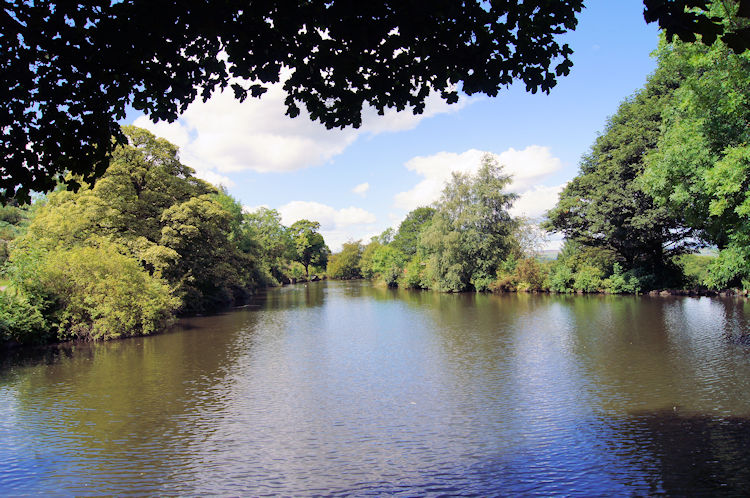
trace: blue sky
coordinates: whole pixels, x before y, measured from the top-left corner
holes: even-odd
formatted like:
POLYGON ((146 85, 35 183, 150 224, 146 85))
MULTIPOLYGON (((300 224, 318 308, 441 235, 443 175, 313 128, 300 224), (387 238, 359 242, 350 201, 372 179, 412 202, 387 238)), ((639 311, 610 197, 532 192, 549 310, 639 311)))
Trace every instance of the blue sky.
POLYGON ((656 63, 649 55, 656 47, 658 35, 656 25, 646 25, 642 15, 643 3, 637 0, 592 0, 580 16, 577 30, 563 38, 574 49, 572 74, 561 79, 549 95, 525 93, 523 85, 514 85, 495 98, 474 96, 452 106, 432 99, 424 116, 391 112, 382 117, 366 112, 362 129, 330 130, 303 117, 291 119, 284 116, 283 93, 275 87, 263 98, 238 103, 228 94, 217 94, 206 103, 194 103, 176 123, 153 123, 133 112, 127 119, 181 146, 181 159, 209 181, 223 184, 248 210, 261 205, 279 210, 286 225, 304 217, 321 222, 323 235, 334 252, 348 239, 365 239, 399 223, 410 209, 434 201, 450 171, 475 171, 482 151, 493 152, 515 177, 511 189, 521 194, 513 213, 537 218, 554 204, 558 191, 577 173, 579 159, 587 151, 621 101, 643 85, 656 63))

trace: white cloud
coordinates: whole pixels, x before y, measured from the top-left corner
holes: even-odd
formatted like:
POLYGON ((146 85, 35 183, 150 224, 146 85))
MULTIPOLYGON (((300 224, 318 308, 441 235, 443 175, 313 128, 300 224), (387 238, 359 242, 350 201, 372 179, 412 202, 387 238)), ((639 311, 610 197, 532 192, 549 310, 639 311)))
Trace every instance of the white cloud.
POLYGON ((270 206, 266 204, 263 204, 255 206, 242 205, 242 209, 244 213, 252 213, 262 208, 270 209, 270 206))
POLYGON ((421 120, 438 114, 457 111, 474 100, 462 97, 457 104, 448 105, 436 94, 429 95, 424 113, 416 116, 408 109, 403 111, 387 110, 382 117, 371 107, 363 108, 363 124, 358 130, 352 128, 328 130, 320 123, 311 121, 305 112, 293 119, 286 116, 285 93, 281 82, 272 85, 260 99, 248 97, 243 104, 236 100, 231 89, 215 93, 206 103, 199 99, 192 103, 178 120, 172 123, 153 123, 143 115, 133 123, 169 140, 181 147, 181 160, 205 177, 210 172, 228 173, 246 170, 262 172, 287 172, 322 164, 341 153, 361 135, 408 130, 417 126, 421 120))
POLYGON ((365 182, 366 183, 359 184, 355 186, 352 190, 352 192, 353 192, 364 197, 369 189, 370 187, 369 183, 365 182))
POLYGON ((207 181, 212 184, 218 186, 233 187, 237 184, 228 177, 224 175, 221 175, 213 171, 209 170, 196 170, 196 175, 197 177, 207 181))
POLYGON ((510 213, 515 216, 522 216, 534 219, 538 219, 544 216, 547 211, 554 207, 558 200, 559 194, 565 186, 565 184, 554 186, 544 186, 542 185, 536 186, 522 193, 510 210, 510 213))
POLYGON ((364 238, 365 234, 372 232, 374 223, 378 220, 375 215, 361 208, 353 207, 338 209, 318 202, 302 201, 293 201, 278 208, 283 224, 288 226, 301 219, 317 221, 321 224, 321 233, 329 246, 334 252, 340 250, 341 244, 353 238, 364 238))
MULTIPOLYGON (((404 165, 424 178, 410 190, 396 194, 394 201, 395 206, 407 210, 430 204, 438 199, 446 182, 450 179, 453 172, 474 173, 479 169, 483 152, 475 149, 471 149, 462 153, 440 152, 430 156, 413 158, 404 165)), ((541 182, 544 178, 557 171, 562 167, 561 161, 552 155, 548 147, 532 145, 522 150, 511 148, 499 154, 492 154, 504 168, 505 172, 512 175, 513 181, 507 190, 523 194, 541 182)))

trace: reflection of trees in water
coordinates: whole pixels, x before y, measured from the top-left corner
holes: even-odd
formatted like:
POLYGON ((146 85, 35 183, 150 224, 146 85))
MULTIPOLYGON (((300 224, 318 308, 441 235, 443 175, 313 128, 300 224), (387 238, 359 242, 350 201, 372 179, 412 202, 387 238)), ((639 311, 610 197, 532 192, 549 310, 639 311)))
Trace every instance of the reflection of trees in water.
POLYGON ((296 284, 270 289, 253 300, 253 303, 260 305, 260 308, 270 310, 281 310, 299 308, 309 308, 322 306, 324 302, 327 282, 322 281, 296 284))
POLYGON ((750 421, 746 418, 718 418, 700 415, 684 415, 677 411, 670 409, 661 411, 647 411, 635 413, 627 417, 605 419, 609 434, 604 441, 613 453, 639 469, 639 473, 648 479, 652 492, 676 496, 695 495, 713 496, 718 495, 745 496, 750 485, 750 421))
POLYGON ((240 311, 207 317, 197 317, 184 320, 171 331, 158 336, 133 338, 105 343, 69 344, 51 347, 30 356, 18 355, 0 380, 12 397, 15 435, 21 434, 29 447, 12 457, 20 459, 18 465, 35 465, 32 459, 42 457, 49 469, 44 474, 54 481, 55 476, 65 481, 57 491, 82 492, 86 484, 103 493, 123 491, 128 488, 154 492, 169 475, 191 466, 189 448, 192 437, 207 429, 197 423, 186 425, 183 420, 198 413, 210 413, 222 404, 221 387, 247 345, 243 337, 255 321, 253 312, 240 311), (124 488, 120 488, 113 476, 120 476, 124 488), (170 455, 164 455, 164 448, 170 448, 170 455))

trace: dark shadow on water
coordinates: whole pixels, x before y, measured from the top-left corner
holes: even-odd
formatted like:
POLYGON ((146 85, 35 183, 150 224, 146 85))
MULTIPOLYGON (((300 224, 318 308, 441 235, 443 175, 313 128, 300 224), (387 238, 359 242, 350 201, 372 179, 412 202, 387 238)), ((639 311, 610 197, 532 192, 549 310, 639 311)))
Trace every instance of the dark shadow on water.
POLYGON ((7 371, 13 368, 29 365, 43 364, 52 365, 65 358, 71 358, 76 354, 80 354, 81 346, 71 343, 65 343, 63 344, 57 344, 34 346, 21 346, 0 350, 0 378, 7 371))
POLYGON ((750 488, 750 420, 743 417, 712 417, 704 415, 681 414, 676 406, 673 410, 656 411, 635 413, 625 418, 611 420, 612 442, 628 441, 626 445, 617 445, 615 452, 621 451, 631 444, 636 465, 643 466, 640 470, 652 480, 651 485, 665 493, 674 496, 696 495, 714 496, 718 495, 745 496, 750 488))

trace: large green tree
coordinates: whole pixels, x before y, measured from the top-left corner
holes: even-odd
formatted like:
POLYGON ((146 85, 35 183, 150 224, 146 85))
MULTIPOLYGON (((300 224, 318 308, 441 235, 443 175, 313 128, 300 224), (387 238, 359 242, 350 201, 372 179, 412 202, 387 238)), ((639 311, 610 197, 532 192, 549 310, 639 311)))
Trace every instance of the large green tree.
POLYGON ((328 278, 341 279, 354 279, 362 277, 362 273, 360 263, 364 247, 360 241, 351 241, 343 244, 340 252, 332 254, 328 259, 327 271, 326 271, 328 278))
POLYGON ((169 282, 182 300, 184 311, 201 311, 230 303, 255 285, 256 267, 253 258, 240 250, 233 235, 241 208, 232 204, 236 202, 209 184, 194 177, 190 168, 179 162, 176 147, 144 130, 133 127, 125 127, 129 143, 117 149, 111 165, 103 177, 92 187, 85 185, 76 193, 65 190, 50 194, 46 205, 36 214, 25 236, 17 242, 19 251, 32 246, 46 250, 68 250, 81 246, 101 246, 103 241, 117 246, 124 253, 136 259, 150 273, 169 282))
POLYGON ((305 278, 309 277, 309 266, 312 265, 325 267, 328 260, 329 250, 325 243, 323 236, 319 233, 320 223, 303 219, 296 222, 288 229, 293 242, 292 259, 302 264, 305 270, 305 278))
POLYGON ((482 164, 476 175, 454 173, 452 179, 445 187, 431 222, 422 234, 421 241, 428 255, 427 265, 431 288, 443 291, 456 292, 470 289, 485 290, 495 278, 497 269, 502 260, 509 254, 514 244, 512 235, 515 228, 515 222, 507 211, 518 196, 505 191, 512 179, 489 153, 482 158, 482 164))
POLYGON ((673 213, 682 215, 704 241, 720 248, 719 257, 711 268, 709 283, 715 286, 739 284, 741 280, 750 282, 750 180, 750 62, 750 52, 735 54, 720 42, 709 48, 702 45, 676 42, 662 45, 658 52, 660 66, 683 73, 686 79, 675 93, 673 105, 665 109, 663 129, 656 148, 646 158, 648 167, 644 175, 644 183, 654 197, 673 213))
POLYGON ((692 232, 683 222, 683 217, 654 202, 653 197, 642 189, 641 176, 645 168, 644 156, 656 148, 659 140, 663 113, 671 106, 673 94, 684 78, 680 70, 660 66, 641 90, 621 104, 616 114, 609 119, 604 133, 597 138, 590 152, 581 161, 580 172, 562 191, 557 205, 548 214, 547 228, 564 233, 566 238, 584 246, 612 251, 628 270, 638 268, 652 274, 663 273, 674 255, 689 249, 688 237, 692 232))
POLYGON ((247 252, 255 254, 261 266, 270 273, 274 280, 280 282, 284 280, 287 256, 294 247, 289 229, 281 223, 281 214, 276 210, 262 207, 252 212, 244 214, 242 228, 245 235, 242 249, 247 252))

